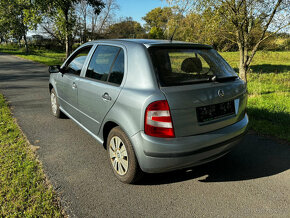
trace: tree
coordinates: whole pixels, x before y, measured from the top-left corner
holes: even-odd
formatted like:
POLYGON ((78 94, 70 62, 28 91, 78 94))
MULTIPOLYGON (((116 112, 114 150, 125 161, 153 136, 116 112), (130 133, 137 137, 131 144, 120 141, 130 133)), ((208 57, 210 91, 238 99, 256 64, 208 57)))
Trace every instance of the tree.
POLYGON ((215 16, 215 11, 208 9, 199 14, 192 12, 188 13, 179 23, 178 28, 174 37, 176 39, 184 41, 188 41, 197 43, 210 44, 216 49, 221 51, 236 50, 237 48, 233 41, 234 39, 232 35, 231 36, 232 27, 229 23, 224 21, 221 17, 215 16))
POLYGON ((51 19, 52 18, 45 17, 42 22, 40 26, 42 31, 46 34, 48 34, 53 40, 53 41, 57 42, 57 44, 61 45, 61 47, 65 48, 65 37, 59 29, 57 29, 56 25, 54 23, 51 19))
POLYGON ((99 25, 97 26, 97 30, 99 33, 103 33, 103 31, 107 28, 111 21, 113 16, 114 16, 114 12, 117 10, 119 10, 119 6, 116 2, 116 0, 106 0, 104 9, 103 10, 100 14, 98 18, 99 18, 99 25))
POLYGON ((109 27, 108 32, 107 34, 108 38, 143 38, 144 34, 145 36, 145 31, 139 23, 135 21, 133 21, 131 17, 127 17, 129 18, 125 18, 125 20, 121 20, 121 22, 113 24, 109 27))
POLYGON ((78 14, 80 18, 79 20, 80 26, 79 24, 80 30, 80 37, 82 42, 86 42, 87 40, 87 23, 88 11, 89 5, 88 5, 86 0, 80 0, 76 7, 77 14, 78 14))
POLYGON ((205 39, 202 33, 204 24, 202 21, 202 16, 194 13, 190 13, 185 16, 185 17, 181 19, 178 25, 176 24, 176 20, 175 22, 171 21, 169 22, 169 26, 173 26, 174 24, 178 26, 174 35, 174 39, 177 40, 187 41, 191 42, 206 43, 204 39, 205 39))
POLYGON ((40 23, 41 19, 40 15, 40 11, 36 4, 29 0, 0 0, 0 19, 1 35, 7 37, 12 37, 16 38, 20 41, 22 37, 25 42, 26 54, 29 52, 26 34, 29 29, 36 29, 38 23, 40 23))
MULTIPOLYGON (((195 11, 201 13, 207 10, 215 11, 213 12, 210 23, 214 20, 218 20, 220 22, 214 22, 214 25, 229 24, 231 28, 226 34, 229 36, 238 47, 240 53, 239 70, 239 75, 243 80, 247 81, 247 73, 249 70, 250 65, 261 43, 269 37, 284 28, 289 27, 289 4, 288 0, 232 0, 209 0, 205 1, 199 0, 200 1, 186 0, 166 0, 171 4, 183 7, 191 2, 191 11, 195 11), (255 27, 261 27, 260 31, 256 31, 260 28, 255 27)), ((217 26, 218 29, 223 26, 217 26)))
POLYGON ((153 26, 150 30, 148 35, 149 39, 164 39, 165 37, 164 31, 162 29, 155 26, 153 26))
POLYGON ((157 8, 156 8, 147 13, 142 19, 146 22, 145 27, 148 32, 149 30, 149 37, 153 38, 157 38, 162 39, 160 38, 165 38, 167 27, 167 25, 170 19, 172 18, 173 14, 172 8, 168 7, 164 7, 164 8, 159 7, 157 8))
MULTIPOLYGON (((83 0, 43 0, 45 1, 39 0, 35 0, 38 4, 42 5, 42 7, 43 11, 47 12, 52 19, 54 19, 57 28, 63 36, 65 40, 66 52, 66 56, 68 57, 72 51, 73 37, 72 37, 74 29, 76 22, 75 5, 79 3, 83 0)), ((87 5, 91 6, 93 9, 95 14, 99 14, 104 6, 104 3, 100 0, 86 0, 87 5)))

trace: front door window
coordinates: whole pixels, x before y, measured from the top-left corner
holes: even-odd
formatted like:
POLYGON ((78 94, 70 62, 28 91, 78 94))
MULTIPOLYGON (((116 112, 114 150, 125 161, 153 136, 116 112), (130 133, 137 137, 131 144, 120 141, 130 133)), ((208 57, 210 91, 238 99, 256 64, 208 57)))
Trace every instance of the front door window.
POLYGON ((81 72, 83 66, 88 54, 89 54, 90 50, 93 47, 91 46, 87 46, 78 50, 69 61, 66 65, 66 69, 65 67, 66 73, 77 75, 79 76, 81 72))

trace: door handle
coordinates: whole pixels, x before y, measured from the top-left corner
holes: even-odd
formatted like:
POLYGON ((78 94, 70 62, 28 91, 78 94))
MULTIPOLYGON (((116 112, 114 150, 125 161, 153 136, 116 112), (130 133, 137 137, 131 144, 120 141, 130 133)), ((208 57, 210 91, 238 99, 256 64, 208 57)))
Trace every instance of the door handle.
POLYGON ((108 93, 104 93, 102 96, 103 100, 109 101, 113 100, 112 99, 109 95, 108 93))
POLYGON ((73 81, 72 88, 72 89, 76 89, 77 87, 76 83, 74 82, 73 81))

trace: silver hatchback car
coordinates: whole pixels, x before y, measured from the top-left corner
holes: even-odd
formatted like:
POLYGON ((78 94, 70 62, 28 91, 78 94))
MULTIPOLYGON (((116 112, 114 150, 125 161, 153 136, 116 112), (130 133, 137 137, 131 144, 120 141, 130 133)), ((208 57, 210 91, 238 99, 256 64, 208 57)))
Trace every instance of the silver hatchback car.
POLYGON ((60 66, 56 65, 49 68, 50 75, 49 86, 53 116, 60 117, 65 114, 90 134, 107 149, 108 157, 114 173, 120 181, 127 183, 134 183, 144 172, 151 173, 159 173, 199 165, 216 159, 228 153, 233 146, 238 143, 246 132, 248 123, 248 118, 246 113, 247 95, 246 85, 223 58, 210 46, 206 45, 181 42, 157 40, 109 40, 89 42, 81 46, 60 66))

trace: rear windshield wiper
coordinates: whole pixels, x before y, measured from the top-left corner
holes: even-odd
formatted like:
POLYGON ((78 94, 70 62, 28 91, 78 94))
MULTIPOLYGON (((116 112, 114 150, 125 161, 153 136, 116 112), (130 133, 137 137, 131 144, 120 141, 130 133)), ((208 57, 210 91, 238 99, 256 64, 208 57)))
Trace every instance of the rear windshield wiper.
POLYGON ((204 79, 199 79, 189 80, 179 81, 179 83, 184 84, 189 84, 202 83, 211 82, 212 81, 211 78, 206 78, 204 79))
POLYGON ((212 76, 210 80, 213 81, 222 82, 233 81, 238 77, 236 76, 222 77, 212 76))

